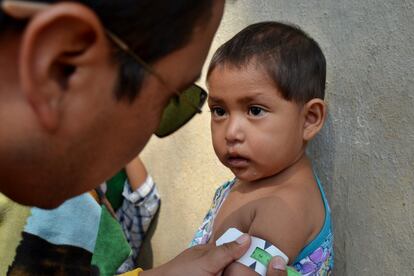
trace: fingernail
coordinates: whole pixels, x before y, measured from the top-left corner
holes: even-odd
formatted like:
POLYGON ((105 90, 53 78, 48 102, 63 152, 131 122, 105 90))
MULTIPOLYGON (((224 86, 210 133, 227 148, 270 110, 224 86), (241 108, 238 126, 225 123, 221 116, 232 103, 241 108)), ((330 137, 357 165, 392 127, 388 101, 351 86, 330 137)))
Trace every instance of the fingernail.
POLYGON ((246 243, 249 239, 249 236, 246 234, 241 235, 238 239, 237 237, 236 241, 237 243, 241 245, 242 244, 246 243))
POLYGON ((286 264, 283 258, 279 257, 274 257, 271 262, 272 267, 277 270, 285 271, 286 269, 286 264))

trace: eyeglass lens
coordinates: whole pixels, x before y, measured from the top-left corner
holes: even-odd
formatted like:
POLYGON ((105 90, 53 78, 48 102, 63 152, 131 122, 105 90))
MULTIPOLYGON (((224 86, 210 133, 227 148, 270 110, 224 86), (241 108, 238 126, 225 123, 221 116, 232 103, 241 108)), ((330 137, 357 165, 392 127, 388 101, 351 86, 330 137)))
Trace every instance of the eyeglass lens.
POLYGON ((171 99, 169 103, 164 110, 160 123, 155 135, 161 138, 169 135, 177 130, 187 123, 195 114, 199 112, 197 108, 201 109, 205 102, 207 98, 207 93, 204 89, 194 84, 178 96, 171 99))

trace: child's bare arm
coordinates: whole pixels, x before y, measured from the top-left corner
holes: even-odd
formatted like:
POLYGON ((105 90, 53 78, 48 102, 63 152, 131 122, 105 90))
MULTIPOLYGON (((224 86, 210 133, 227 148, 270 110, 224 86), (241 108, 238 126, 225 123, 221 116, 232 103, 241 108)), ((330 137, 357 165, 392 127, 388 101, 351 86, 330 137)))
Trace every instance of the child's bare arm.
MULTIPOLYGON (((250 236, 255 236, 270 242, 283 252, 289 257, 289 262, 293 262, 295 257, 299 254, 299 252, 304 246, 309 236, 310 231, 303 219, 304 214, 295 207, 295 203, 289 202, 285 199, 275 196, 263 198, 255 204, 255 208, 259 208, 255 212, 255 216, 250 227, 249 232, 250 236)), ((255 271, 246 267, 238 263, 234 263, 225 269, 225 276, 238 275, 243 276, 258 275, 255 271)))
POLYGON ((143 163, 140 159, 138 155, 136 158, 135 158, 127 164, 125 168, 131 188, 131 190, 136 191, 134 190, 138 189, 141 184, 144 183, 148 175, 147 171, 143 163))
POLYGON ((287 255, 291 264, 299 253, 299 252, 305 245, 311 232, 311 228, 307 222, 306 224, 306 211, 300 208, 293 198, 280 197, 276 196, 264 198, 259 210, 258 210, 249 230, 250 235, 259 237, 271 243, 287 255))

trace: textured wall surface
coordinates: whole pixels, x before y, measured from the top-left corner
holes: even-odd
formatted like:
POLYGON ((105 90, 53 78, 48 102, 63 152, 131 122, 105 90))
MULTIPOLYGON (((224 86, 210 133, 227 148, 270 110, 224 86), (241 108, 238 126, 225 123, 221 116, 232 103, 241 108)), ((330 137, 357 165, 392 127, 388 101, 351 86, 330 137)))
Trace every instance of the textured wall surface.
MULTIPOLYGON (((323 131, 308 150, 315 161, 315 166, 324 183, 333 212, 336 241, 336 262, 335 275, 362 275, 368 273, 378 275, 414 275, 414 39, 414 2, 405 0, 383 1, 355 1, 242 0, 228 1, 224 18, 213 44, 213 50, 245 26, 258 21, 269 20, 289 21, 299 25, 319 42, 327 58, 328 66, 327 93, 330 115, 323 131)), ((219 164, 213 153, 209 131, 209 112, 205 113, 192 121, 185 129, 164 140, 153 139, 142 155, 158 184, 163 200, 159 220, 152 242, 155 265, 166 262, 186 247, 209 206, 215 187, 232 175, 219 164)))

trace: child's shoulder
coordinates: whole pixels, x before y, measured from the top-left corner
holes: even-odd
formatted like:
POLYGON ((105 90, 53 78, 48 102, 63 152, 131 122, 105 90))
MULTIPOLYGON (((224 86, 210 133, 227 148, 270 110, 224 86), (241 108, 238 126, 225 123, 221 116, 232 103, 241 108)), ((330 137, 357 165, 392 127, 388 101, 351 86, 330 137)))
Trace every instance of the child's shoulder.
POLYGON ((324 218, 324 207, 318 186, 314 178, 309 178, 286 183, 275 189, 266 197, 260 199, 255 207, 255 216, 251 223, 249 231, 251 235, 260 237, 272 243, 288 255, 291 262, 296 257, 301 250, 319 231, 323 224, 324 218))

